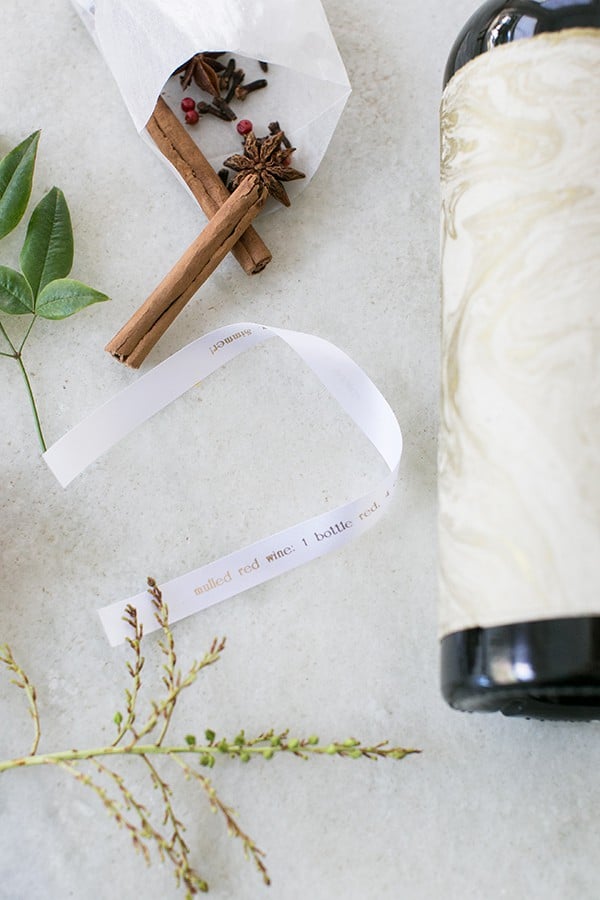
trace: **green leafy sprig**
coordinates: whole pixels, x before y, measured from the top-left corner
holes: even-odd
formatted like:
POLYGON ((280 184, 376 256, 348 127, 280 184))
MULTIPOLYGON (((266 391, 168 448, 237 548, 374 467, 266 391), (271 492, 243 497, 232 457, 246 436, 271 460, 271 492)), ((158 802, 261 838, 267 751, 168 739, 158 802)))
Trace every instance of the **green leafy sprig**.
MULTIPOLYGON (((42 449, 47 450, 30 379, 23 361, 23 350, 35 323, 39 318, 50 320, 64 319, 95 303, 107 300, 107 296, 82 283, 67 277, 72 269, 74 247, 72 225, 68 206, 63 192, 54 186, 36 206, 30 218, 20 256, 21 271, 0 264, 0 312, 12 317, 31 316, 23 338, 14 341, 0 319, 0 333, 4 342, 0 356, 15 360, 22 374, 33 412, 37 433, 42 449)), ((31 135, 0 160, 0 238, 4 237, 16 228, 24 216, 30 199, 40 131, 31 135)))
POLYGON ((116 737, 110 745, 82 750, 74 749, 50 753, 38 753, 41 731, 36 692, 7 645, 0 647, 0 660, 14 676, 13 682, 25 692, 34 727, 34 741, 29 755, 0 761, 0 774, 19 768, 48 765, 62 770, 96 795, 109 815, 129 836, 135 848, 149 864, 153 848, 161 861, 171 866, 178 886, 185 890, 187 900, 208 890, 208 884, 190 859, 190 849, 185 840, 185 826, 176 811, 174 793, 155 763, 161 757, 182 770, 187 780, 197 785, 207 798, 210 808, 222 818, 229 834, 241 842, 246 857, 252 860, 266 885, 271 884, 263 852, 239 824, 232 808, 224 802, 204 770, 211 770, 220 759, 229 758, 245 764, 257 759, 270 760, 285 754, 303 760, 318 757, 335 757, 356 760, 400 760, 420 751, 390 746, 387 741, 365 745, 355 737, 322 745, 317 736, 291 737, 289 731, 277 732, 272 729, 250 738, 242 729, 233 739, 219 736, 211 729, 204 729, 202 741, 190 733, 180 742, 166 743, 176 704, 182 692, 193 685, 201 672, 218 662, 225 648, 225 640, 214 640, 207 653, 185 671, 178 666, 174 639, 169 624, 168 608, 155 582, 149 578, 148 586, 162 635, 159 645, 163 657, 162 674, 163 696, 150 701, 148 714, 141 716, 138 709, 142 685, 141 674, 145 664, 141 648, 143 633, 135 608, 128 607, 124 618, 131 628, 131 635, 127 640, 134 659, 126 664, 130 682, 126 690, 124 707, 115 714, 116 737), (157 823, 145 804, 132 792, 114 764, 127 757, 138 759, 147 771, 149 783, 161 800, 162 817, 157 823))

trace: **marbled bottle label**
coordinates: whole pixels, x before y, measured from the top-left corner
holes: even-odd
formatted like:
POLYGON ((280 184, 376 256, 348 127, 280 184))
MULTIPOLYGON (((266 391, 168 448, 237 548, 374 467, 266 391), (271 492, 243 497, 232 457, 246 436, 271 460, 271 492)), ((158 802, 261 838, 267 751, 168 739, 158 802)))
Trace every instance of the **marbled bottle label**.
POLYGON ((470 628, 568 616, 600 614, 600 30, 576 29, 520 41, 482 55, 460 70, 446 87, 442 104, 442 224, 443 380, 439 459, 441 635, 470 628))

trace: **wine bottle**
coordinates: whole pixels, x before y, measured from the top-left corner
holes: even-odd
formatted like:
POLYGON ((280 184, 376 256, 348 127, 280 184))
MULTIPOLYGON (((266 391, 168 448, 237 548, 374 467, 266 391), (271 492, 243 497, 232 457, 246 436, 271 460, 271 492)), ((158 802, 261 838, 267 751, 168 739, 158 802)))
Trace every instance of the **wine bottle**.
POLYGON ((600 0, 488 0, 467 23, 449 55, 442 106, 442 252, 443 361, 439 464, 439 521, 442 694, 452 707, 466 711, 499 711, 510 716, 574 720, 600 720, 600 166, 600 0))

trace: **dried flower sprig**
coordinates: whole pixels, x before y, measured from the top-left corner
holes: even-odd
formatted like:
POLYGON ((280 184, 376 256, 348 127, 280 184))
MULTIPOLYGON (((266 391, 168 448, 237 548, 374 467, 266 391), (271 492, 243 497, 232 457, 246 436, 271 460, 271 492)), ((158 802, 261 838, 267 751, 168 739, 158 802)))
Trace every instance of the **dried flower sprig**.
POLYGON ((316 735, 303 738, 290 736, 290 732, 270 730, 249 738, 242 729, 233 739, 218 736, 212 729, 205 729, 202 742, 190 733, 180 745, 166 743, 176 704, 182 692, 193 685, 201 672, 219 661, 225 648, 225 640, 214 640, 206 654, 184 671, 178 665, 174 638, 169 623, 168 608, 156 583, 148 578, 148 587, 162 635, 159 645, 163 658, 163 697, 150 701, 150 713, 142 720, 137 713, 142 686, 141 674, 146 663, 141 650, 143 630, 134 607, 128 607, 124 618, 131 628, 131 635, 127 640, 134 659, 126 664, 131 684, 125 691, 124 712, 118 711, 113 718, 117 733, 113 742, 106 746, 81 750, 73 749, 50 753, 38 753, 41 731, 36 691, 7 645, 0 647, 0 661, 14 676, 13 683, 25 692, 34 728, 34 740, 29 754, 0 762, 0 774, 19 768, 45 765, 54 766, 69 775, 96 795, 111 818, 130 836, 133 845, 149 865, 152 848, 162 862, 170 865, 178 885, 186 891, 186 900, 208 890, 208 883, 190 860, 190 849, 185 840, 185 826, 176 811, 174 791, 159 772, 154 760, 161 756, 182 770, 186 779, 198 785, 207 797, 211 809, 222 817, 229 834, 241 842, 245 855, 253 862, 266 885, 271 884, 263 852, 239 824, 232 809, 221 798, 212 782, 201 769, 212 769, 221 756, 247 763, 256 758, 268 760, 284 753, 304 760, 318 756, 376 760, 385 759, 399 760, 420 751, 390 746, 386 741, 367 746, 354 738, 322 745, 316 735), (157 825, 154 817, 127 785, 123 776, 112 765, 125 757, 140 759, 147 769, 151 785, 158 793, 162 807, 162 820, 157 825))
POLYGON ((26 695, 30 714, 33 721, 34 735, 32 746, 29 755, 34 756, 37 752, 41 736, 41 729, 39 712, 37 704, 37 695, 36 690, 31 684, 27 675, 14 659, 12 652, 8 645, 0 646, 0 662, 11 672, 16 676, 11 682, 24 691, 26 695))

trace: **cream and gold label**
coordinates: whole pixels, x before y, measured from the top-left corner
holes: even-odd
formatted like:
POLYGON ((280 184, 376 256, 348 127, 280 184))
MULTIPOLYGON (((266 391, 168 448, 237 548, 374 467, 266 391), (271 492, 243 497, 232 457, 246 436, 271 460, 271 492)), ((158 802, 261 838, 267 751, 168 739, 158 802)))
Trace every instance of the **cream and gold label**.
POLYGON ((576 29, 520 41, 482 55, 459 71, 446 88, 442 103, 442 243, 443 351, 442 398, 439 458, 441 633, 524 621, 600 613, 600 30, 576 29))

